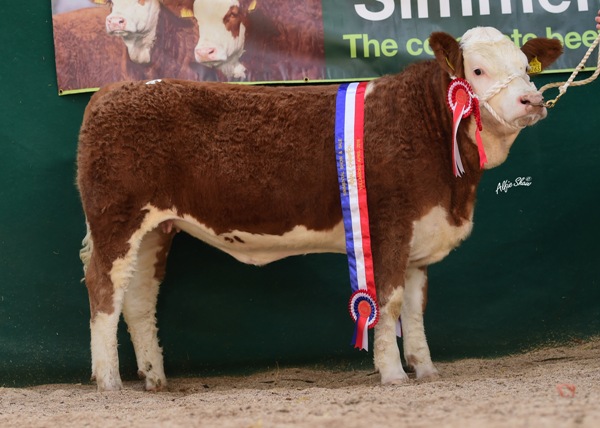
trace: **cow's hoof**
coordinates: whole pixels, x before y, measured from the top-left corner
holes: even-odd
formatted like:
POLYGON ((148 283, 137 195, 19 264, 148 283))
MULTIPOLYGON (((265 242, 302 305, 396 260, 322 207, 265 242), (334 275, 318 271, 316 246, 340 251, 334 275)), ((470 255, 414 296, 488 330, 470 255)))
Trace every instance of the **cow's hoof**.
POLYGON ((167 384, 166 378, 158 376, 153 376, 150 374, 146 374, 144 378, 145 380, 145 390, 152 392, 158 392, 163 390, 166 388, 167 384))
POLYGON ((98 392, 103 392, 120 391, 122 388, 122 383, 120 379, 115 379, 117 380, 101 381, 97 380, 97 386, 98 392))
POLYGON ((409 380, 407 374, 402 372, 403 373, 397 373, 390 375, 384 376, 382 373, 381 377, 381 381, 382 385, 401 385, 407 383, 409 380))
POLYGON ((145 386, 146 391, 154 392, 158 392, 163 390, 166 388, 167 384, 166 379, 156 379, 152 380, 146 377, 145 386))
POLYGON ((422 381, 429 381, 438 379, 440 376, 438 371, 435 367, 431 366, 431 367, 419 369, 416 369, 416 376, 417 380, 422 381))

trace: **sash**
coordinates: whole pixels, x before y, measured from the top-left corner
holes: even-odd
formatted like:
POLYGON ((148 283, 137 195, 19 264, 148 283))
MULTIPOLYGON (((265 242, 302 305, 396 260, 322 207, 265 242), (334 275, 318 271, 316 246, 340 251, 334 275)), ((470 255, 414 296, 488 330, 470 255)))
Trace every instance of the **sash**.
POLYGON ((364 95, 367 82, 340 85, 336 100, 335 139, 336 160, 342 209, 351 286, 353 292, 349 305, 350 313, 356 325, 352 343, 355 348, 368 350, 368 330, 377 324, 380 312, 377 302, 372 258, 364 164, 363 140, 364 118, 364 95))

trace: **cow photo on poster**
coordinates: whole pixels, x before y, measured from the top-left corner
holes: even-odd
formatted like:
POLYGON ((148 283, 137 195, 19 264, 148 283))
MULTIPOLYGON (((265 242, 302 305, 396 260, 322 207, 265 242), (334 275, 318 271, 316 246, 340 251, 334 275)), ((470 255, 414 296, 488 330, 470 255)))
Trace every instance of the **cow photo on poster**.
POLYGON ((96 89, 111 82, 160 78, 176 78, 188 80, 245 81, 249 82, 306 81, 322 80, 325 76, 325 52, 320 0, 312 0, 295 3, 253 0, 143 0, 52 0, 53 23, 58 87, 61 94, 96 89), (289 14, 294 16, 294 24, 290 26, 289 14))

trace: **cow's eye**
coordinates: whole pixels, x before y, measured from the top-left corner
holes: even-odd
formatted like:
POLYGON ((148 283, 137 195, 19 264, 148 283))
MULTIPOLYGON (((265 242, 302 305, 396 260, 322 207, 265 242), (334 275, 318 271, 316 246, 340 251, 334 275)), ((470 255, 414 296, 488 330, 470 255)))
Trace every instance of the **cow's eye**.
POLYGON ((474 74, 478 76, 481 76, 483 74, 483 70, 482 70, 478 68, 474 70, 474 74))

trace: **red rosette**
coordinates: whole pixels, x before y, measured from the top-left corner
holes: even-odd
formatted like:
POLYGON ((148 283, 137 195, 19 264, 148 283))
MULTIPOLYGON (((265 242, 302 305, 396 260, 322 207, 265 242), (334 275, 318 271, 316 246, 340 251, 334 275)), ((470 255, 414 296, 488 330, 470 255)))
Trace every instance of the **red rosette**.
POLYGON ((460 104, 465 106, 462 118, 466 118, 474 111, 474 102, 475 98, 473 90, 467 80, 460 78, 455 78, 449 83, 447 94, 447 103, 451 111, 455 111, 456 107, 460 104))
POLYGON ((350 298, 349 309, 350 314, 355 323, 357 322, 360 317, 368 317, 367 325, 369 329, 373 328, 379 322, 380 313, 376 298, 370 291, 361 289, 354 292, 350 298))
POLYGON ((480 168, 483 168, 484 164, 487 163, 487 159, 481 136, 482 127, 479 104, 479 100, 473 91, 472 87, 465 79, 459 78, 453 78, 449 84, 447 92, 447 103, 449 108, 452 112, 452 154, 453 172, 456 178, 464 174, 464 169, 458 148, 457 133, 461 120, 466 118, 474 113, 476 124, 476 130, 475 134, 480 161, 480 168))

